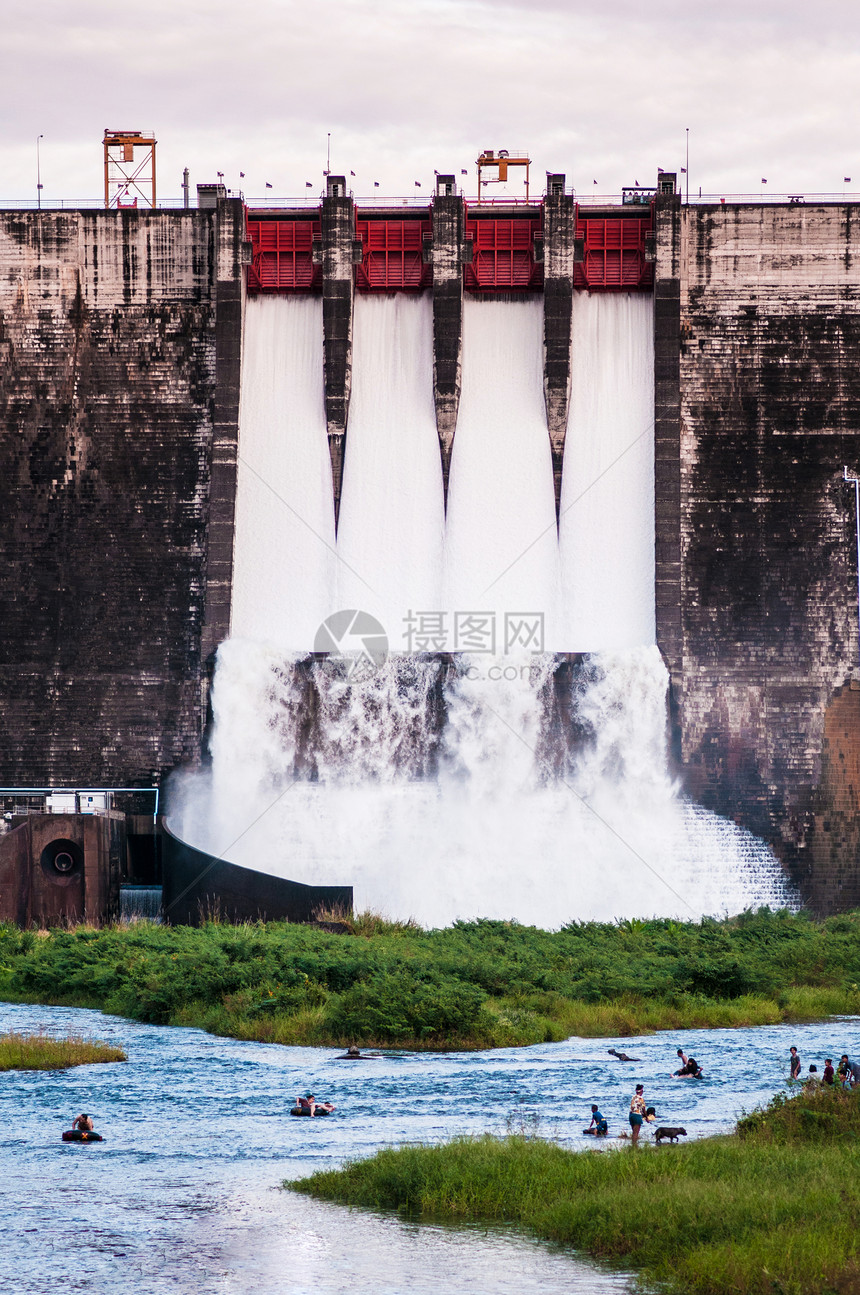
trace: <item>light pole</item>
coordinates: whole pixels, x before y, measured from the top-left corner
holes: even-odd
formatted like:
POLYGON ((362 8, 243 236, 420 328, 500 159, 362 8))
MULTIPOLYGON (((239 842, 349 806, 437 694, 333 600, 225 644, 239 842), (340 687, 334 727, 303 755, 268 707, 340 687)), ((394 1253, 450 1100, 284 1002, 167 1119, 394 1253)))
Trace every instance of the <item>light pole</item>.
POLYGON ((685 201, 686 205, 689 205, 689 126, 686 129, 686 165, 685 169, 686 185, 686 196, 685 201))
POLYGON ((41 209, 41 197, 42 185, 40 177, 40 140, 43 138, 43 134, 38 135, 36 140, 37 158, 37 208, 41 209))
MULTIPOLYGON (((847 467, 843 467, 843 480, 854 485, 855 501, 855 513, 856 541, 858 568, 858 635, 860 635, 860 478, 853 476, 849 476, 847 467)), ((860 637, 857 643, 860 644, 860 637)))

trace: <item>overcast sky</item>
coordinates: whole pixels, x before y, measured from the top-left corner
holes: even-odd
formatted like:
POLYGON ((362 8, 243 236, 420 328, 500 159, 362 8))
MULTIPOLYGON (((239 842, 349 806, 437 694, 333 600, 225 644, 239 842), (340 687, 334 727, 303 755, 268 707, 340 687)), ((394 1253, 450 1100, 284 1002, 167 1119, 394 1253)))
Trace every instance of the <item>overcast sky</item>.
POLYGON ((546 170, 563 171, 580 193, 617 193, 623 184, 653 184, 657 167, 680 170, 690 127, 690 193, 744 193, 771 192, 823 192, 860 191, 860 41, 854 0, 687 0, 356 0, 120 0, 3 0, 0 36, 0 200, 34 198, 38 134, 45 198, 98 198, 102 190, 102 136, 105 127, 156 131, 160 197, 179 197, 183 166, 190 167, 192 185, 225 172, 225 183, 252 197, 302 195, 322 186, 330 131, 332 171, 350 174, 355 194, 411 195, 431 192, 434 171, 469 170, 467 192, 474 190, 474 160, 482 148, 529 149, 540 190, 546 170))

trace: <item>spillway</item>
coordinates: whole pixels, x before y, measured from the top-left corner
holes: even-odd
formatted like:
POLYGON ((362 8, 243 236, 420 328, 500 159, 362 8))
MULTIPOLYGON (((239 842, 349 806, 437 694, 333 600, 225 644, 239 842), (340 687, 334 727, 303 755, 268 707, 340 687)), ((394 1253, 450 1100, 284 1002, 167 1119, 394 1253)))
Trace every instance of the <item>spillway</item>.
POLYGON ((392 649, 406 650, 407 618, 412 610, 439 607, 442 596, 444 520, 441 466, 436 429, 432 382, 432 306, 428 297, 394 295, 357 297, 355 306, 352 395, 337 548, 338 602, 329 609, 359 607, 375 615, 386 629, 392 649))
POLYGON ((241 390, 239 454, 231 632, 234 636, 279 644, 294 651, 310 646, 317 626, 331 609, 336 589, 335 541, 331 475, 322 392, 323 339, 321 303, 313 297, 258 297, 247 302, 241 390))
MULTIPOLYGON (((466 300, 464 313, 463 385, 450 474, 446 537, 447 608, 455 616, 493 612, 499 650, 504 649, 504 617, 519 612, 544 616, 547 644, 556 630, 558 552, 550 449, 544 412, 542 335, 543 317, 541 301, 531 298, 522 301, 466 300)), ((454 634, 453 649, 462 645, 454 634)))
POLYGON ((571 650, 617 649, 655 641, 654 605, 653 308, 649 298, 634 294, 577 293, 573 302, 572 401, 565 453, 559 531, 561 553, 566 647, 571 650))
POLYGON ((356 904, 432 925, 485 915, 551 926, 575 919, 733 912, 752 904, 794 902, 771 852, 754 837, 682 798, 669 772, 666 745, 666 672, 654 641, 653 384, 650 301, 629 294, 580 294, 573 315, 573 389, 558 529, 542 387, 542 314, 540 301, 465 300, 461 398, 445 513, 432 388, 432 316, 428 298, 380 295, 356 298, 353 382, 338 537, 335 541, 322 388, 322 322, 314 299, 264 298, 248 305, 242 395, 233 635, 219 650, 212 700, 211 766, 174 790, 172 821, 183 838, 237 863, 297 881, 354 885, 356 904), (381 620, 392 650, 385 662, 312 657, 318 624, 342 608, 362 608, 381 620))

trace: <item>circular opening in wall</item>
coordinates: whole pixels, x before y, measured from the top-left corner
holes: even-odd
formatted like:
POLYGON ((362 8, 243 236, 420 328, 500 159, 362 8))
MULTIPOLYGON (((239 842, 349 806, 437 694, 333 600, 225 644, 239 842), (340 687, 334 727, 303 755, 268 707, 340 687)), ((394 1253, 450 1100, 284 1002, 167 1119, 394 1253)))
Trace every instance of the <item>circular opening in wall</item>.
POLYGON ((57 839, 48 844, 43 850, 40 857, 40 864, 43 871, 48 877, 57 880, 73 877, 83 869, 84 856, 81 846, 76 842, 66 839, 57 839))

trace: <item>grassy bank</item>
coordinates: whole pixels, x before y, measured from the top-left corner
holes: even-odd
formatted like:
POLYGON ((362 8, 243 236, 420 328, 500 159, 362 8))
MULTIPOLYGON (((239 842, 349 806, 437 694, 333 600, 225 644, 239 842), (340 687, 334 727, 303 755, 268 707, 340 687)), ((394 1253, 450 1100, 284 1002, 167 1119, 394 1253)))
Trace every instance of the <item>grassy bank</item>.
POLYGON ((576 1035, 621 1037, 667 1028, 758 1025, 860 1012, 860 912, 816 922, 807 916, 763 910, 730 920, 689 923, 667 920, 571 924, 554 933, 501 921, 478 921, 430 931, 363 915, 338 934, 316 927, 274 923, 233 926, 211 923, 198 929, 149 925, 40 931, 0 927, 0 999, 91 1006, 146 1022, 193 1025, 228 1036, 289 1044, 387 1046, 434 1049, 527 1045, 576 1035))
POLYGON ((544 1141, 520 1137, 460 1139, 446 1145, 383 1151, 369 1160, 285 1186, 312 1196, 351 1205, 397 1210, 413 1218, 510 1222, 541 1236, 638 1269, 647 1281, 668 1290, 718 1295, 736 1291, 753 1295, 852 1295, 860 1289, 860 1238, 856 1225, 860 1204, 860 1094, 828 1091, 775 1101, 770 1108, 740 1122, 737 1134, 683 1145, 572 1154, 544 1141))
POLYGON ((0 1034, 0 1071, 19 1070, 60 1070, 79 1065, 126 1061, 126 1054, 122 1049, 93 1040, 75 1036, 57 1038, 41 1034, 9 1033, 0 1034))

